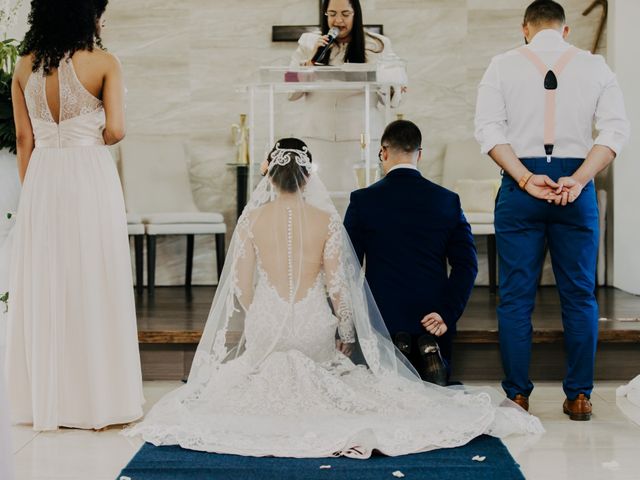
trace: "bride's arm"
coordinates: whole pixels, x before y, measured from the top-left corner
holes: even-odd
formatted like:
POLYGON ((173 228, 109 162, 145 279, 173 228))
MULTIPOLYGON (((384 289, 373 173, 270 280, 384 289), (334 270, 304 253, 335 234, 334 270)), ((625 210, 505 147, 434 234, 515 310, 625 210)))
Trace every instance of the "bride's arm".
POLYGON ((333 307, 335 314, 339 321, 338 328, 338 332, 341 342, 345 344, 356 343, 355 330, 353 320, 353 308, 351 298, 349 293, 347 273, 344 262, 343 254, 344 242, 342 237, 343 233, 342 227, 340 221, 331 221, 329 225, 328 237, 325 243, 323 257, 323 261, 326 280, 327 291, 333 307))
POLYGON ((235 294, 242 308, 246 312, 253 301, 255 274, 255 265, 256 259, 254 246, 248 230, 238 227, 238 244, 234 254, 236 257, 234 264, 234 286, 235 294))

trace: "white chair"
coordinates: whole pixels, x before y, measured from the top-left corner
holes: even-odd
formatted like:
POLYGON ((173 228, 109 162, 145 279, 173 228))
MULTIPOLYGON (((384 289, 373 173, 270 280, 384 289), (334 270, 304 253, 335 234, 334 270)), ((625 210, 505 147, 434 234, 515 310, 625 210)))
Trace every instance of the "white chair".
POLYGON ((143 250, 145 231, 145 226, 140 215, 132 213, 127 213, 127 219, 128 235, 134 239, 135 266, 136 286, 136 291, 138 294, 142 294, 144 285, 143 270, 143 250))
POLYGON ((120 144, 120 153, 123 188, 128 211, 139 214, 144 224, 147 237, 147 278, 148 294, 153 295, 155 284, 156 238, 161 235, 187 235, 187 253, 185 279, 185 286, 190 289, 192 279, 194 244, 194 235, 215 234, 217 269, 219 277, 224 263, 226 227, 223 216, 219 213, 200 211, 194 203, 184 145, 179 141, 157 137, 129 138, 120 144))
POLYGON ((473 139, 447 144, 445 153, 442 180, 442 186, 457 192, 460 196, 462 207, 474 235, 487 237, 487 249, 489 273, 489 284, 491 293, 495 293, 497 288, 497 255, 494 222, 495 197, 501 177, 499 167, 487 156, 481 154, 479 144, 473 139))

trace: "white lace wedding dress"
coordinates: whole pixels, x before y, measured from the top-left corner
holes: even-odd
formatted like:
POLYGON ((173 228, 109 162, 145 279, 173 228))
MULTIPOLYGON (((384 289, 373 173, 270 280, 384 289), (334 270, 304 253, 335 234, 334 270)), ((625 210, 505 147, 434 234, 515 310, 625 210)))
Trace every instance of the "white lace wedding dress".
POLYGON ((36 143, 24 182, 14 229, 11 265, 6 376, 13 423, 33 424, 35 430, 51 430, 59 427, 100 428, 110 424, 126 423, 141 417, 143 398, 129 247, 123 196, 114 162, 103 140, 105 113, 101 101, 89 93, 77 78, 72 61, 63 59, 58 68, 60 108, 59 123, 55 122, 48 105, 45 84, 50 80, 40 71, 31 74, 25 89, 25 96, 36 143))
POLYGON ((390 456, 462 445, 481 434, 538 433, 543 431, 539 421, 511 403, 498 407, 497 393, 446 389, 422 382, 392 344, 370 294, 344 228, 316 174, 312 173, 301 194, 282 194, 271 190, 267 178, 256 189, 236 228, 225 267, 187 385, 171 393, 156 404, 145 420, 126 431, 156 445, 177 445, 194 450, 254 456, 317 457, 341 455, 367 459, 374 449, 390 456), (352 347, 351 358, 337 349, 342 343, 352 347))

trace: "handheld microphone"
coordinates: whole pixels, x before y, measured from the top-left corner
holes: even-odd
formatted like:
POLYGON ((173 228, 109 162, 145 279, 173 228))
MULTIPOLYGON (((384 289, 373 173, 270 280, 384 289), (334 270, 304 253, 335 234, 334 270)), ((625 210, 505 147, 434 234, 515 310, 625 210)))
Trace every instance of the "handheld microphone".
POLYGON ((323 65, 323 62, 327 54, 329 53, 331 46, 335 41, 339 34, 340 29, 336 27, 332 27, 327 34, 328 36, 328 43, 323 48, 319 49, 314 56, 311 61, 315 65, 323 65))

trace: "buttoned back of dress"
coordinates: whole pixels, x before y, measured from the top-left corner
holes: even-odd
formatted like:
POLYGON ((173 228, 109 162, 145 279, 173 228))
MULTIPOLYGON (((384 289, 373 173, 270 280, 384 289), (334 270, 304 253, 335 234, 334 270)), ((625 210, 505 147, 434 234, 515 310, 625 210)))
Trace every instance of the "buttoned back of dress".
POLYGON ((102 101, 94 96, 82 85, 77 76, 71 58, 65 57, 61 61, 58 67, 58 75, 60 104, 59 121, 55 121, 47 101, 46 90, 47 78, 41 68, 31 74, 25 88, 25 98, 34 134, 36 148, 61 148, 105 145, 102 135, 105 124, 105 114, 102 101))

